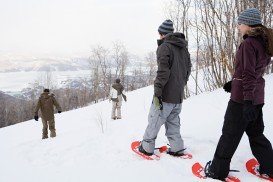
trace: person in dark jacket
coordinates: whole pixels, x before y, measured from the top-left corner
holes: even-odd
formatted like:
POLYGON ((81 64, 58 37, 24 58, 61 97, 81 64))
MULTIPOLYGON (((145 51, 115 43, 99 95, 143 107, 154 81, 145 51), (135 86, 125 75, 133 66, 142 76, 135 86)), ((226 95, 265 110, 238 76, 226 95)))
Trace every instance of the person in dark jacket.
POLYGON ((117 119, 121 119, 121 114, 122 98, 126 101, 125 102, 127 101, 126 95, 123 93, 124 89, 123 85, 120 83, 120 79, 118 77, 115 82, 112 86, 110 90, 109 99, 109 101, 112 101, 112 111, 111 118, 115 120, 117 119))
POLYGON ((38 120, 38 111, 41 109, 43 128, 42 139, 44 139, 48 138, 48 127, 50 131, 50 137, 56 137, 55 121, 54 116, 54 105, 57 109, 59 114, 60 112, 61 114, 62 110, 54 95, 49 93, 50 92, 49 89, 44 89, 44 91, 39 98, 38 102, 35 109, 35 114, 34 118, 37 122, 38 120))
POLYGON ((265 174, 273 178, 273 150, 270 142, 263 134, 264 130, 263 113, 262 109, 264 104, 264 91, 265 83, 263 76, 266 66, 270 63, 273 52, 273 36, 271 30, 262 25, 261 20, 261 16, 259 10, 255 8, 250 8, 241 13, 238 18, 238 28, 244 39, 237 51, 235 62, 235 71, 231 82, 226 83, 224 86, 225 91, 231 92, 231 97, 226 110, 222 131, 222 135, 218 143, 214 156, 213 161, 208 162, 205 168, 205 173, 207 177, 223 180, 227 177, 229 172, 231 159, 235 152, 245 131, 249 139, 251 149, 253 154, 259 162, 260 166, 258 170, 261 175, 265 174))
POLYGON ((191 66, 190 55, 187 48, 187 42, 183 33, 174 33, 173 22, 170 20, 166 20, 159 26, 158 31, 160 36, 160 40, 158 40, 157 59, 158 68, 154 84, 154 95, 148 118, 148 125, 145 131, 142 142, 138 149, 146 155, 151 155, 154 153, 155 145, 155 140, 162 125, 165 125, 166 131, 166 135, 170 144, 169 154, 179 156, 183 155, 184 145, 180 132, 180 120, 179 115, 181 111, 181 108, 184 95, 184 88, 189 78, 191 71, 191 66))

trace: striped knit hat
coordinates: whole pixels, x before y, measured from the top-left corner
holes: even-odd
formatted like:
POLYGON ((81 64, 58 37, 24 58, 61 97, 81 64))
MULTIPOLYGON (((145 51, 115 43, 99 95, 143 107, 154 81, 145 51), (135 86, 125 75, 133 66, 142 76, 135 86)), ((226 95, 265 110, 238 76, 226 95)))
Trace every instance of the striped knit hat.
POLYGON ((173 27, 173 23, 172 21, 168 19, 169 20, 166 20, 159 26, 158 31, 159 33, 165 35, 169 33, 173 33, 174 29, 173 27))
POLYGON ((239 14, 238 20, 238 24, 253 25, 255 25, 262 24, 261 19, 261 15, 258 9, 254 8, 250 8, 243 11, 243 12, 239 14))

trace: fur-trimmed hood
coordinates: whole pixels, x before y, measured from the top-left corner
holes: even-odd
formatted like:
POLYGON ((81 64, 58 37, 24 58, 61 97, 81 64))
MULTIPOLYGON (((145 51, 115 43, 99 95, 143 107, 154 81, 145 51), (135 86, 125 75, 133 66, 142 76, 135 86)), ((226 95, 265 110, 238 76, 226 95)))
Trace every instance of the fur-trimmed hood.
POLYGON ((244 35, 244 39, 249 36, 250 37, 260 37, 263 42, 263 43, 265 46, 267 54, 271 56, 272 58, 273 54, 273 29, 268 28, 264 27, 256 27, 254 28, 253 28, 246 33, 246 35, 244 35))

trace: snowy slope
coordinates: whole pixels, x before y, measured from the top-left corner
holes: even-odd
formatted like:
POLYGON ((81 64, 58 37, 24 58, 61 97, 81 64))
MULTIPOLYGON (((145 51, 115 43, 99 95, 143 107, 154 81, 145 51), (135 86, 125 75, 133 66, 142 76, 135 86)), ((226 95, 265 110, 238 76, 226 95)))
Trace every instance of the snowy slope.
MULTIPOLYGON (((147 117, 153 91, 153 87, 147 87, 127 94, 129 101, 122 106, 123 119, 115 121, 110 120, 111 104, 107 101, 87 107, 56 115, 57 137, 53 139, 41 140, 41 134, 42 124, 33 120, 0 129, 0 182, 56 182, 76 182, 113 182, 117 181, 132 182, 164 182, 168 181, 177 182, 184 182, 199 181, 191 173, 191 165, 198 160, 204 163, 212 159, 216 145, 221 133, 223 118, 230 95, 220 89, 210 93, 206 93, 192 97, 184 101, 181 116, 181 132, 187 148, 194 156, 192 160, 179 159, 163 154, 160 161, 146 161, 135 155, 130 149, 130 143, 134 140, 141 140, 147 125, 147 117), (103 123, 103 131, 100 123, 103 123)), ((247 139, 245 135, 232 161, 231 168, 242 171, 236 174, 242 181, 253 182, 258 180, 246 172, 244 165, 245 161, 252 157, 247 139)), ((273 141, 273 117, 272 113, 273 95, 273 75, 266 77, 266 104, 264 108, 265 134, 272 143, 273 141)), ((157 146, 168 143, 164 134, 164 127, 162 127, 157 140, 157 146)), ((203 181, 215 181, 209 179, 203 181)))

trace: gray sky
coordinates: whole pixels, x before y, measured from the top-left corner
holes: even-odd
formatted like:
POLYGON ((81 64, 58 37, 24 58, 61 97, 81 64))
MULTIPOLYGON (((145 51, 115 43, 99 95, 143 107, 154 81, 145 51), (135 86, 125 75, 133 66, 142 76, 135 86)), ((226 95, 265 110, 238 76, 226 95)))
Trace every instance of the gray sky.
POLYGON ((88 56, 92 46, 99 44, 110 49, 114 40, 122 41, 126 46, 130 53, 142 56, 147 52, 156 50, 156 40, 158 37, 157 28, 165 20, 163 9, 167 1, 161 0, 0 0, 0 20, 1 24, 0 35, 0 56, 7 55, 11 57, 19 56, 50 57, 65 57, 88 56))

